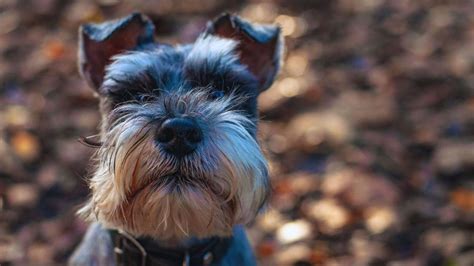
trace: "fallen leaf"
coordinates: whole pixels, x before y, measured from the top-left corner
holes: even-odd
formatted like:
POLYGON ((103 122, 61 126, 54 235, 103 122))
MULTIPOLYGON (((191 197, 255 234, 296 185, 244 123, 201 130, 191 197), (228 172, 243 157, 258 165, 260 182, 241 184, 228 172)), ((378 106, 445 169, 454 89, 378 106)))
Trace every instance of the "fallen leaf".
POLYGON ((451 202, 453 203, 459 208, 466 212, 473 212, 474 210, 474 191, 464 188, 458 188, 451 192, 451 202))
POLYGON ((336 232, 349 223, 350 217, 350 213, 335 200, 333 199, 325 199, 317 201, 308 203, 306 207, 305 207, 307 215, 317 221, 320 225, 322 230, 328 233, 332 233, 336 232))
POLYGON ((15 207, 32 207, 36 204, 39 194, 38 188, 34 185, 26 183, 21 183, 19 184, 15 184, 8 188, 6 193, 7 199, 8 204, 15 207))
POLYGON ((11 140, 11 145, 16 155, 25 161, 31 161, 35 159, 39 156, 40 150, 40 144, 37 136, 30 133, 26 131, 20 131, 15 133, 11 140))
POLYGON ((286 244, 307 239, 313 236, 312 231, 311 224, 304 220, 297 220, 295 221, 289 222, 285 224, 278 229, 276 234, 277 240, 281 243, 286 244))

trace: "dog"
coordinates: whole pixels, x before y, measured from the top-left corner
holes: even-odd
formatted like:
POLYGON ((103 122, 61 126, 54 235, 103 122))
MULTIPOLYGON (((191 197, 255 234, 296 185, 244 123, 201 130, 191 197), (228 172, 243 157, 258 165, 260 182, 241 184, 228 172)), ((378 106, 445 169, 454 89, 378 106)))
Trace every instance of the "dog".
POLYGON ((265 204, 270 192, 267 162, 257 139, 258 112, 257 96, 272 84, 280 69, 283 49, 283 40, 279 26, 254 24, 234 15, 224 14, 209 23, 193 44, 170 45, 154 41, 154 24, 145 15, 134 13, 126 17, 98 24, 84 24, 79 31, 79 68, 82 76, 99 97, 102 119, 99 142, 83 141, 96 147, 95 167, 89 182, 91 197, 77 213, 91 223, 84 238, 69 260, 69 265, 255 265, 256 261, 243 227, 254 219, 265 204))

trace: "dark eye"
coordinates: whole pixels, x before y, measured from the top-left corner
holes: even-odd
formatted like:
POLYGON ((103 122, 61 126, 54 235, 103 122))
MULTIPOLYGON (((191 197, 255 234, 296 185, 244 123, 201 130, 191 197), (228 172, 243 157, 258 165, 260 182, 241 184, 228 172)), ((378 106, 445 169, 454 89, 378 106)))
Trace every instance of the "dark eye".
POLYGON ((216 90, 212 92, 211 97, 214 99, 218 99, 223 97, 224 95, 224 91, 220 90, 216 90))
POLYGON ((125 102, 134 99, 134 96, 131 91, 128 90, 119 86, 110 86, 103 89, 105 95, 115 104, 117 104, 125 102))

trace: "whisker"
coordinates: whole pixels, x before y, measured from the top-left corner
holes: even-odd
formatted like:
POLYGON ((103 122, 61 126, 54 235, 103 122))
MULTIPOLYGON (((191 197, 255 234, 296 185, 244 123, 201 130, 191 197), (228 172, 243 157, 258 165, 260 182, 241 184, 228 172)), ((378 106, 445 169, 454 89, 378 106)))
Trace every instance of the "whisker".
POLYGON ((88 147, 93 148, 99 148, 104 144, 100 141, 95 141, 90 139, 93 137, 97 137, 95 135, 94 136, 90 136, 86 137, 83 136, 79 137, 78 142, 88 147))

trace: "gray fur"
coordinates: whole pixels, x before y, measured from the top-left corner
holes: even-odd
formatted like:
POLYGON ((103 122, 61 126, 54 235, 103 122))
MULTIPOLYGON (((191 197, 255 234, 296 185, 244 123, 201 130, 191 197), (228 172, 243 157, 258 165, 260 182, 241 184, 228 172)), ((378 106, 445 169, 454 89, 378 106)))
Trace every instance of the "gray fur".
POLYGON ((265 202, 270 189, 267 164, 257 139, 257 95, 272 83, 279 69, 282 50, 281 34, 278 27, 254 25, 234 16, 224 15, 208 27, 194 43, 176 46, 154 43, 152 22, 137 13, 126 18, 100 24, 87 25, 82 28, 80 51, 81 71, 100 94, 103 116, 100 148, 96 155, 96 169, 89 183, 92 193, 91 199, 78 213, 93 222, 81 244, 71 258, 69 265, 115 265, 112 240, 106 228, 121 229, 136 237, 144 236, 151 237, 164 246, 189 247, 211 236, 226 237, 233 234, 232 243, 220 263, 211 265, 256 265, 255 258, 242 225, 252 221, 265 202), (187 117, 196 121, 203 133, 203 140, 193 153, 181 159, 166 152, 156 140, 156 133, 165 120, 177 117, 187 117), (133 47, 121 47, 109 53, 110 43, 128 39, 133 47), (229 36, 217 34, 222 25, 240 36, 233 34, 229 36))
POLYGON ((110 237, 109 233, 98 223, 94 223, 89 226, 87 233, 84 238, 80 244, 71 257, 69 261, 68 265, 73 266, 115 266, 115 259, 113 251, 113 244, 110 237))

